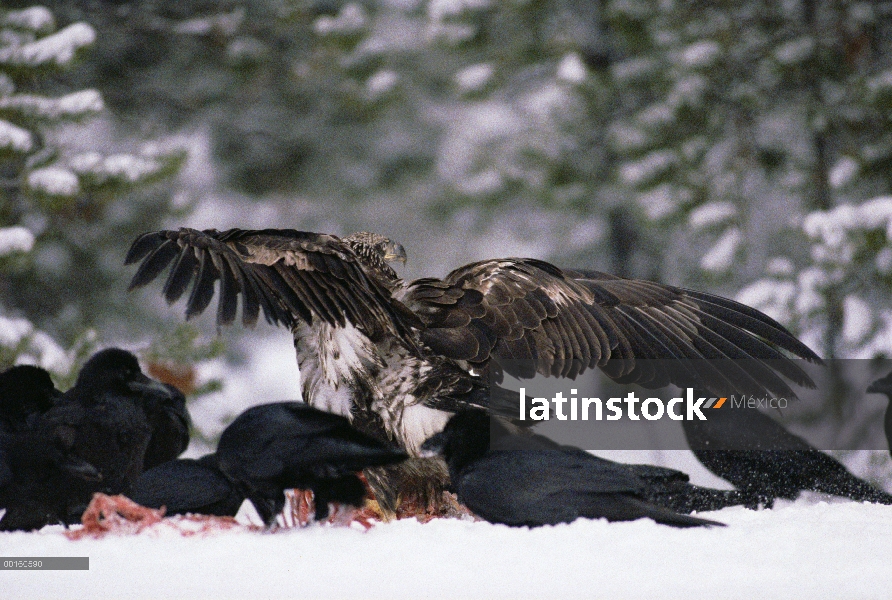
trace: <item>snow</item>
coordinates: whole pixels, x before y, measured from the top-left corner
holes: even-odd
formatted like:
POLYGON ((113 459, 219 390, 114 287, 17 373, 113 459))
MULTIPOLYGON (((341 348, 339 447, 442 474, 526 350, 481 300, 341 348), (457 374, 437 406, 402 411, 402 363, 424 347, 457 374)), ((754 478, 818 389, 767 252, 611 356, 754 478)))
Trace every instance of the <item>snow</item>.
POLYGON ((118 154, 105 157, 95 152, 88 152, 73 157, 69 162, 71 169, 81 175, 88 174, 96 178, 101 182, 119 178, 129 182, 136 182, 157 172, 161 166, 154 158, 138 156, 127 154, 118 154))
POLYGON ((816 267, 809 267, 800 272, 797 278, 797 284, 798 288, 795 298, 795 308, 798 313, 803 314, 808 314, 814 311, 819 311, 823 306, 824 300, 820 293, 828 285, 828 276, 824 271, 816 267))
POLYGON ((24 129, 18 127, 4 120, 0 119, 0 149, 6 149, 21 153, 30 152, 34 146, 33 138, 30 132, 24 129))
POLYGON ((2 24, 8 26, 15 28, 28 30, 37 33, 47 33, 52 31, 55 27, 55 21, 50 10, 41 6, 35 6, 26 9, 11 11, 5 14, 2 19, 2 24))
POLYGON ((334 17, 328 16, 321 16, 314 23, 314 29, 318 35, 342 34, 340 35, 356 33, 360 31, 367 25, 368 19, 365 11, 360 4, 350 3, 343 7, 338 15, 334 17))
POLYGON ((33 332, 33 325, 25 319, 17 318, 10 318, 0 315, 0 346, 13 347, 17 345, 29 335, 33 332))
POLYGON ((620 61, 611 66, 611 72, 614 78, 620 83, 628 83, 635 79, 646 78, 661 68, 658 62, 649 58, 634 58, 620 61))
POLYGON ((615 148, 621 151, 630 151, 640 149, 652 142, 649 135, 640 128, 630 126, 623 124, 616 124, 611 128, 610 139, 615 148))
POLYGON ((648 17, 653 9, 651 2, 639 0, 614 0, 610 6, 610 10, 616 14, 626 16, 631 19, 636 20, 642 19, 648 17))
POLYGON ((455 23, 438 21, 429 24, 426 30, 425 36, 427 41, 442 41, 451 45, 458 45, 471 39, 475 36, 477 30, 475 26, 467 23, 455 23))
POLYGON ((398 74, 391 70, 380 70, 373 74, 366 83, 366 88, 371 98, 376 98, 391 91, 395 86, 399 80, 398 74))
POLYGON ((430 19, 434 21, 440 21, 447 18, 457 16, 466 11, 471 11, 484 9, 490 6, 490 0, 432 0, 428 5, 427 12, 430 19))
POLYGON ((0 63, 20 67, 34 67, 50 65, 61 66, 65 65, 73 59, 77 51, 92 44, 96 37, 95 29, 85 23, 75 23, 55 33, 30 43, 0 48, 0 63))
MULTIPOLYGON (((532 90, 518 99, 518 106, 530 116, 534 116, 539 127, 548 124, 553 127, 550 122, 555 121, 571 112, 573 102, 565 87, 554 83, 547 83, 532 90)), ((537 146, 536 150, 540 152, 547 152, 546 147, 553 147, 557 137, 550 131, 536 134, 537 141, 533 143, 537 146)))
POLYGON ((227 37, 234 36, 245 19, 245 8, 238 8, 229 13, 218 14, 207 17, 184 20, 173 28, 174 33, 189 35, 209 35, 217 33, 227 37))
POLYGON ((14 82, 11 77, 4 73, 0 73, 0 97, 4 97, 10 95, 14 93, 16 88, 14 82))
POLYGON ((892 248, 887 247, 880 250, 875 258, 876 267, 879 272, 887 275, 892 273, 892 248))
POLYGON ((639 112, 636 118, 643 125, 653 128, 658 128, 664 126, 673 122, 675 118, 675 113, 672 106, 666 103, 658 103, 650 106, 639 112))
POLYGON ((731 268, 738 248, 742 240, 742 235, 739 229, 735 227, 729 229, 724 233, 710 250, 701 258, 700 265, 704 270, 715 272, 721 272, 726 271, 731 268))
POLYGON ((843 157, 832 166, 829 172, 828 177, 830 185, 834 188, 840 188, 852 181, 859 171, 859 165, 857 161, 850 157, 843 157))
POLYGON ((886 599, 892 580, 888 544, 892 536, 892 507, 848 502, 830 503, 801 500, 768 510, 726 509, 706 516, 726 522, 727 528, 679 530, 642 520, 626 523, 582 519, 568 525, 527 529, 450 519, 435 520, 423 525, 411 519, 376 525, 366 533, 355 529, 318 526, 264 533, 234 529, 185 537, 160 526, 140 535, 69 541, 56 526, 37 533, 0 533, 4 557, 88 556, 90 571, 3 572, 4 599, 44 597, 72 599, 114 596, 121 599, 152 598, 444 598, 457 596, 471 598, 649 598, 655 600, 698 598, 747 599, 757 597, 827 599, 886 599))
POLYGON ((892 70, 887 70, 867 80, 866 84, 868 89, 874 93, 886 91, 892 89, 892 70))
POLYGON ((878 356, 888 356, 892 355, 892 311, 883 309, 879 311, 877 316, 880 323, 875 334, 858 348, 858 358, 874 358, 878 356))
POLYGON ((578 84, 584 82, 587 76, 587 70, 580 56, 576 53, 569 53, 563 57, 558 66, 557 73, 558 79, 570 83, 578 84))
POLYGON ((41 331, 35 331, 30 336, 29 345, 17 358, 17 364, 29 363, 38 365, 51 372, 60 373, 68 373, 72 367, 73 360, 57 342, 47 334, 41 331))
POLYGON ((743 288, 736 296, 737 301, 757 309, 765 313, 769 316, 782 323, 790 323, 792 319, 791 309, 797 292, 796 284, 792 282, 772 279, 762 279, 743 288))
POLYGON ((494 71, 492 65, 484 63, 468 66, 455 74, 454 79, 460 90, 466 93, 476 91, 484 87, 491 78, 494 71))
POLYGON ((705 138, 701 136, 693 136, 684 142, 681 146, 681 153, 685 161, 692 162, 698 161, 708 151, 708 144, 705 138))
POLYGON ((815 48, 816 44, 813 38, 805 36, 795 40, 792 40, 778 47, 774 53, 776 59, 780 64, 791 65, 803 61, 811 55, 815 48))
POLYGON ((24 227, 18 226, 0 228, 0 257, 16 252, 29 252, 33 247, 35 240, 34 236, 29 230, 24 227))
POLYGON ((63 196, 71 197, 77 194, 80 188, 78 177, 71 171, 63 168, 55 167, 45 167, 47 168, 38 169, 28 173, 27 180, 28 186, 33 189, 48 195, 63 196))
POLYGON ((493 101, 476 103, 471 110, 460 119, 450 119, 452 128, 440 146, 437 168, 441 177, 472 195, 501 187, 502 183, 501 176, 496 169, 480 169, 480 154, 488 153, 491 145, 510 136, 518 136, 524 126, 523 117, 507 102, 493 101))
POLYGON ((557 148, 576 148, 575 144, 558 131, 562 127, 575 126, 580 115, 586 109, 582 95, 572 87, 557 81, 547 81, 541 85, 529 86, 524 94, 518 97, 516 105, 527 114, 523 118, 536 129, 524 142, 536 146, 535 151, 548 153, 551 160, 558 160, 557 148))
MULTIPOLYGON (((244 36, 232 40, 226 47, 226 54, 231 64, 243 64, 256 63, 263 60, 267 52, 268 48, 261 42, 251 37, 244 36)), ((294 67, 295 74, 306 68, 305 64, 302 63, 294 67)))
POLYGON ((694 107, 699 106, 702 102, 705 94, 708 90, 709 84, 705 77, 698 75, 692 75, 678 80, 670 93, 667 97, 668 104, 676 108, 683 106, 689 106, 694 107))
POLYGON ((49 98, 41 96, 26 94, 21 94, 0 98, 0 110, 14 111, 26 117, 44 119, 77 118, 101 112, 105 107, 100 93, 95 90, 83 90, 57 98, 49 98))
POLYGON ((54 373, 66 373, 71 370, 72 360, 65 352, 50 336, 43 332, 35 329, 32 323, 25 319, 6 317, 0 314, 0 348, 13 348, 17 350, 16 364, 36 364, 54 373))
POLYGON ((892 197, 879 197, 859 205, 845 204, 828 211, 813 212, 806 216, 803 222, 803 231, 817 243, 813 248, 813 253, 819 261, 845 263, 850 259, 854 249, 849 239, 850 234, 858 230, 885 229, 887 239, 892 239, 892 197))
POLYGON ((865 337, 869 334, 873 326, 872 311, 870 305, 864 300, 856 296, 850 295, 845 297, 843 304, 843 324, 842 335, 845 342, 852 345, 855 345, 863 341, 865 337))
POLYGON ((794 274, 795 270, 795 266, 791 260, 787 257, 774 257, 769 260, 766 266, 766 271, 771 274, 775 275, 790 276, 794 274))
POLYGON ((493 169, 489 169, 475 174, 468 174, 468 176, 455 182, 456 189, 467 196, 484 196, 494 194, 501 190, 504 184, 503 178, 497 170, 493 169))
POLYGON ((885 227, 887 231, 887 239, 892 239, 892 212, 892 197, 880 197, 860 204, 860 212, 862 217, 861 224, 867 228, 876 228, 885 227))
POLYGON ((682 63, 689 67, 706 67, 713 63, 721 54, 721 48, 718 43, 711 41, 702 41, 691 45, 684 49, 681 56, 682 63))
POLYGON ((655 221, 667 217, 675 212, 678 208, 680 203, 678 195, 670 184, 662 184, 647 192, 642 194, 638 197, 637 202, 643 209, 650 220, 655 221))
POLYGON ((669 150, 651 152, 640 160, 622 165, 620 169, 620 174, 623 180, 630 185, 642 185, 662 174, 674 165, 677 159, 675 153, 669 150))
POLYGON ((871 22, 875 19, 876 15, 874 8, 870 3, 865 3, 855 3, 847 8, 847 13, 848 17, 853 23, 866 24, 871 22))
POLYGON ((697 208, 690 213, 689 218, 689 225, 694 231, 707 227, 720 224, 737 215, 737 208, 730 202, 709 202, 697 208))

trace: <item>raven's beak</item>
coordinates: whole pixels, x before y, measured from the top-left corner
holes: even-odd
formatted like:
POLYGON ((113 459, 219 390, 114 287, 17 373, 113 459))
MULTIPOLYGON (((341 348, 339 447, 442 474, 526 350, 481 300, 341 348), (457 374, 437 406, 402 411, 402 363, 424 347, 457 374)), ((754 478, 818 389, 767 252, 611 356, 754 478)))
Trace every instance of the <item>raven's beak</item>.
POLYGON ((866 390, 867 393, 888 393, 892 390, 886 384, 885 378, 876 381, 871 384, 866 390))
POLYGON ((407 262, 407 255, 405 249, 401 244, 391 241, 389 241, 385 248, 384 260, 388 262, 398 261, 403 263, 405 265, 407 262))
POLYGON ((443 455, 446 446, 447 437, 444 432, 440 432, 428 438, 421 446, 420 449, 419 456, 423 458, 431 458, 443 455))
POLYGON ((167 385, 148 377, 143 374, 139 374, 135 379, 127 383, 127 387, 132 391, 152 397, 161 399, 162 401, 175 399, 176 395, 167 385))
POLYGON ((879 393, 892 394, 892 371, 885 376, 873 382, 866 390, 867 393, 879 393))

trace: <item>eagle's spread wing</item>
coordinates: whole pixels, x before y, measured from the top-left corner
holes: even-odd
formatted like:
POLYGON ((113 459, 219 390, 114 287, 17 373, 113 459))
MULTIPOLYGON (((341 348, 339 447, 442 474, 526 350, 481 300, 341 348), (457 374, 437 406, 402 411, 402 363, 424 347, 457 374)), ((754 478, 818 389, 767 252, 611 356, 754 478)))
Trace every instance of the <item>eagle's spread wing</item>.
MULTIPOLYGON (((598 272, 562 270, 544 261, 512 258, 476 262, 454 270, 442 280, 423 279, 410 283, 400 299, 426 323, 421 339, 437 353, 483 366, 492 358, 528 362, 541 374, 574 377, 588 368, 599 367, 614 380, 657 388, 667 384, 692 385, 695 380, 730 389, 793 393, 779 374, 801 385, 812 386, 811 380, 785 353, 820 363, 820 359, 776 321, 751 307, 717 296, 641 280, 626 279, 598 272), (682 361, 653 361, 641 359, 694 359, 682 361)), ((512 374, 530 377, 533 373, 520 371, 512 374)))
POLYGON ((221 281, 217 315, 218 324, 230 324, 236 319, 239 295, 242 299, 242 321, 247 326, 255 325, 261 308, 269 323, 291 326, 299 319, 312 324, 315 318, 334 326, 355 325, 373 340, 388 332, 402 334, 415 324, 415 316, 391 297, 390 291, 382 281, 366 269, 349 245, 336 236, 282 229, 252 230, 232 229, 225 231, 182 228, 176 231, 161 231, 144 234, 134 241, 126 258, 125 264, 141 263, 130 284, 130 289, 144 286, 160 275, 173 262, 162 293, 169 304, 175 303, 193 283, 186 305, 187 319, 203 312, 213 299, 215 281, 221 281))

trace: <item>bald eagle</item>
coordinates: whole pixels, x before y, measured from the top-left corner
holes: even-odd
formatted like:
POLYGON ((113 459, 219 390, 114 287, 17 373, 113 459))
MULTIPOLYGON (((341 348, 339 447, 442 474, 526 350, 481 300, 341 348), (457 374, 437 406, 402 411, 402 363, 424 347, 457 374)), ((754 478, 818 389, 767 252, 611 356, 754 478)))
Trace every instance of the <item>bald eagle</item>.
MULTIPOLYGON (((614 380, 653 388, 671 384, 711 389, 724 383, 760 392, 795 396, 783 377, 801 385, 814 386, 790 356, 820 363, 820 358, 773 319, 752 308, 715 295, 592 271, 566 270, 533 258, 488 259, 458 268, 442 279, 428 277, 405 283, 388 263, 407 260, 403 246, 381 235, 361 231, 346 237, 284 229, 218 231, 183 228, 143 234, 132 243, 125 264, 140 263, 129 289, 145 286, 171 265, 162 293, 169 304, 178 301, 192 285, 186 304, 186 319, 202 313, 211 304, 219 280, 218 325, 234 323, 241 297, 243 325, 255 326, 261 312, 269 323, 288 327, 293 334, 304 400, 312 406, 347 417, 360 429, 392 441, 416 458, 425 439, 442 430, 452 414, 468 407, 486 407, 489 400, 489 374, 498 359, 534 366, 535 372, 511 374, 573 377, 597 367, 614 380), (707 360, 687 361, 702 365, 693 370, 666 370, 645 359, 736 359, 720 371, 707 360)), ((445 467, 405 463, 396 478, 434 494, 448 479, 445 467)), ((393 508, 406 489, 382 483, 372 488, 385 508, 393 508)))

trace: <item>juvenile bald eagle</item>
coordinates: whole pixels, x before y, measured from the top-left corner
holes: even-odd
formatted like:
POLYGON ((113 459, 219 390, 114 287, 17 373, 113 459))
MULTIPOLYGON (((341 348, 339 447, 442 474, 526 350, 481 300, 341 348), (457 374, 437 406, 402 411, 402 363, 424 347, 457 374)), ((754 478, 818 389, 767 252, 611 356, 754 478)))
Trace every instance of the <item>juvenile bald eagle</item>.
MULTIPOLYGON (((361 429, 394 441, 415 457, 426 438, 441 430, 454 411, 488 404, 488 370, 493 359, 526 360, 541 374, 572 377, 597 366, 614 380, 651 387, 671 384, 712 388, 720 384, 790 396, 794 395, 781 375, 800 385, 812 385, 808 377, 788 356, 820 361, 814 353, 770 317, 737 302, 709 294, 591 271, 563 270, 539 259, 517 258, 485 260, 460 267, 442 279, 426 278, 407 283, 387 263, 407 258, 402 246, 380 235, 363 232, 344 237, 291 230, 181 230, 147 233, 134 240, 125 263, 140 263, 129 289, 147 285, 172 264, 162 291, 167 303, 174 303, 192 286, 186 305, 187 320, 208 308, 219 280, 218 325, 233 323, 241 296, 243 325, 254 326, 261 311, 268 322, 288 327, 293 332, 304 400, 313 406, 348 417, 361 429), (719 371, 703 360, 693 369, 668 371, 642 359, 747 359, 745 368, 736 362, 719 371)), ((447 479, 442 464, 434 477, 424 469, 414 474, 426 485, 447 479)), ((402 480, 412 479, 412 461, 402 465, 402 480)))

